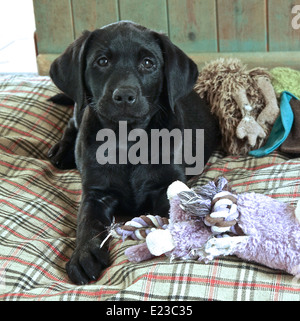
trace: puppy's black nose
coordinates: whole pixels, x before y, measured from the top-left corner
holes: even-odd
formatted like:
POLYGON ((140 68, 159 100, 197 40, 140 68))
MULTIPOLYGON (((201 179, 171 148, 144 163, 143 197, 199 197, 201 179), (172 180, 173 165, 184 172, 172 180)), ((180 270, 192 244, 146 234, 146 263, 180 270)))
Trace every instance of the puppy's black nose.
POLYGON ((119 105, 123 104, 126 105, 134 105, 137 99, 137 91, 135 88, 131 87, 121 87, 119 88, 118 88, 113 91, 112 98, 115 104, 119 105))

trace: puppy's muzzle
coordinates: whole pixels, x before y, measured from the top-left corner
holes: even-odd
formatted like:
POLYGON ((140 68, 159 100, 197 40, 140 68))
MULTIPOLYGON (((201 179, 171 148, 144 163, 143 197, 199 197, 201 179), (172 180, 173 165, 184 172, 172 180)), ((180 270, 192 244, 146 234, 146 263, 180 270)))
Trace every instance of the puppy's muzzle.
POLYGON ((114 90, 112 95, 112 99, 115 105, 118 106, 127 107, 133 107, 138 99, 138 92, 137 88, 126 86, 127 87, 123 86, 125 87, 120 87, 114 90))

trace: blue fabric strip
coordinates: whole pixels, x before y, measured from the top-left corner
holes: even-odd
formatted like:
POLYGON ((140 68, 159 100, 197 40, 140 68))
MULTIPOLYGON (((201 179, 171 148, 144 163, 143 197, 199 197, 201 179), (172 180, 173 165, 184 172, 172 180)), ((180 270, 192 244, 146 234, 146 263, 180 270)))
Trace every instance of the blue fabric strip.
POLYGON ((284 91, 281 96, 280 109, 280 113, 273 126, 270 134, 264 146, 258 149, 250 151, 249 155, 253 156, 260 157, 264 156, 270 153, 276 149, 285 141, 289 134, 291 130, 293 123, 294 119, 294 115, 292 109, 290 105, 290 100, 293 98, 300 100, 288 91, 284 91))

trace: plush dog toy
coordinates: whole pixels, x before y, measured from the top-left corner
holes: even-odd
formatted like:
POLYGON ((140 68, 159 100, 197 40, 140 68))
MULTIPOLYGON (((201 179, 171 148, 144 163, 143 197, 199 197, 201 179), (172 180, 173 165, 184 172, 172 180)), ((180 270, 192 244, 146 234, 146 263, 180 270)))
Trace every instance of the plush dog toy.
POLYGON ((283 270, 294 275, 300 275, 300 231, 299 214, 300 210, 298 206, 296 210, 288 204, 280 202, 262 194, 250 193, 236 194, 229 189, 226 178, 221 177, 217 180, 210 182, 204 186, 190 189, 183 183, 178 181, 171 184, 168 189, 168 195, 170 202, 170 220, 151 215, 138 217, 129 222, 124 226, 119 226, 111 232, 115 237, 139 239, 147 241, 128 248, 125 253, 130 261, 139 262, 164 254, 174 259, 192 259, 207 262, 221 255, 235 255, 244 260, 257 262, 271 268, 283 270))
POLYGON ((209 63, 201 70, 195 88, 196 92, 210 104, 211 112, 218 118, 222 134, 222 146, 227 153, 234 155, 245 155, 251 150, 256 149, 262 146, 266 140, 275 121, 279 114, 279 110, 274 90, 270 80, 271 76, 264 68, 257 68, 250 70, 246 70, 246 66, 242 64, 240 60, 233 58, 224 59, 220 58, 209 63))

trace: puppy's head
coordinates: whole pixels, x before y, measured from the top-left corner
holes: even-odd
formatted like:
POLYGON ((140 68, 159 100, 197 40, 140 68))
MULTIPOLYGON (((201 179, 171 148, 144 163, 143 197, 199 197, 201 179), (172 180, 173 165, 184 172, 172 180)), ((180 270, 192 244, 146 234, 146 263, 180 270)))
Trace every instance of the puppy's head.
POLYGON ((99 116, 110 122, 116 122, 123 120, 134 123, 147 123, 156 112, 162 108, 168 108, 175 113, 176 101, 191 92, 196 81, 198 73, 196 65, 177 47, 164 35, 153 31, 131 22, 118 22, 90 32, 86 31, 66 49, 64 53, 54 61, 51 66, 50 75, 54 83, 69 96, 76 101, 80 108, 84 108, 88 104, 95 108, 99 116))

